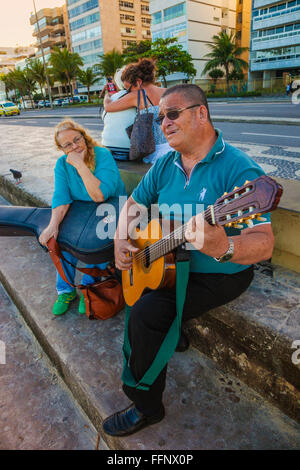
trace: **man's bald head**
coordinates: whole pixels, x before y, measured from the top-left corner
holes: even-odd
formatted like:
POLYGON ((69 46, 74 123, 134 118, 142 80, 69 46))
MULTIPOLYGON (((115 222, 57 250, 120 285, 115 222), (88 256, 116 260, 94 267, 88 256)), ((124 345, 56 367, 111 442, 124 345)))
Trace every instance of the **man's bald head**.
POLYGON ((181 84, 170 87, 161 95, 161 100, 170 95, 174 93, 179 94, 182 96, 188 105, 196 104, 200 104, 206 107, 207 111, 207 117, 209 122, 211 123, 211 121, 208 104, 206 96, 203 90, 198 86, 194 84, 181 84))

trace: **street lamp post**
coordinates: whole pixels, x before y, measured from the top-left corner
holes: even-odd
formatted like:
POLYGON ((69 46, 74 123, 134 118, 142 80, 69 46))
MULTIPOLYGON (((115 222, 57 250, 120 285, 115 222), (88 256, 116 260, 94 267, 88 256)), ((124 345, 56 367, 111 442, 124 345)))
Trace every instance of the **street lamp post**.
POLYGON ((52 97, 51 90, 47 69, 44 53, 41 37, 39 24, 37 14, 35 2, 35 0, 33 0, 34 9, 35 13, 36 20, 38 32, 38 36, 40 45, 40 50, 41 48, 43 62, 45 73, 48 91, 50 103, 51 108, 53 108, 52 97))

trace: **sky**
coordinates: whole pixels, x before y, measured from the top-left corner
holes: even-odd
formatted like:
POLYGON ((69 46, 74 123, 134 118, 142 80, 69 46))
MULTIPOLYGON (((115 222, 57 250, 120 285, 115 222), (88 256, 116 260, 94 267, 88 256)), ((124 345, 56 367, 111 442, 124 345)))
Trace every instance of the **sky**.
MULTIPOLYGON (((31 14, 34 10, 33 4, 33 0, 0 0, 0 47, 30 46, 29 45, 36 41, 32 35, 34 27, 30 25, 29 19, 31 14)), ((37 11, 46 7, 50 8, 62 6, 66 2, 63 0, 35 0, 36 8, 37 11)))

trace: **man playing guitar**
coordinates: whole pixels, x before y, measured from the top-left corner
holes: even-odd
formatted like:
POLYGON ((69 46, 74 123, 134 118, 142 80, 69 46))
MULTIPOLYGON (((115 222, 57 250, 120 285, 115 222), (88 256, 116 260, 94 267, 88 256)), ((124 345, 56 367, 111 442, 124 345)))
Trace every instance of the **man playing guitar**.
MULTIPOLYGON (((185 204, 193 207, 185 228, 184 239, 192 245, 189 279, 183 313, 183 321, 197 317, 210 309, 220 306, 234 299, 247 289, 253 278, 253 264, 271 258, 274 242, 269 213, 265 219, 256 220, 252 217, 248 227, 244 222, 235 229, 208 223, 201 212, 196 215, 196 204, 202 204, 205 211, 221 196, 264 174, 262 169, 242 151, 224 142, 221 131, 215 130, 210 119, 208 104, 204 93, 197 85, 185 84, 168 88, 161 97, 159 120, 166 138, 174 150, 159 159, 148 172, 128 200, 121 213, 115 237, 115 259, 117 268, 123 271, 131 270, 134 256, 139 250, 134 244, 129 228, 134 219, 131 210, 143 206, 148 208, 153 204, 164 206, 176 203, 183 209, 185 204)), ((136 381, 141 379, 153 361, 176 315, 176 288, 147 290, 132 306, 128 328, 128 334, 131 348, 130 369, 136 381)), ((103 426, 105 432, 113 436, 125 436, 163 419, 165 413, 162 400, 167 370, 165 366, 149 389, 143 390, 123 384, 123 390, 132 403, 129 407, 116 413, 105 420, 103 426)))

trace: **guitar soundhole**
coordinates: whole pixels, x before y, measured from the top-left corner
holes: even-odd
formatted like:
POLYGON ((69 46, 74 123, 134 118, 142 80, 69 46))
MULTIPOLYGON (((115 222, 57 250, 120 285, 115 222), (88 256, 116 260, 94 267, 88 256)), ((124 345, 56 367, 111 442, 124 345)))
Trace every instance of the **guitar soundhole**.
POLYGON ((149 247, 145 248, 145 250, 144 255, 145 253, 144 266, 147 268, 149 268, 150 264, 150 256, 149 247))

